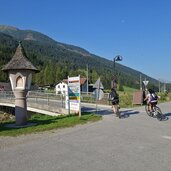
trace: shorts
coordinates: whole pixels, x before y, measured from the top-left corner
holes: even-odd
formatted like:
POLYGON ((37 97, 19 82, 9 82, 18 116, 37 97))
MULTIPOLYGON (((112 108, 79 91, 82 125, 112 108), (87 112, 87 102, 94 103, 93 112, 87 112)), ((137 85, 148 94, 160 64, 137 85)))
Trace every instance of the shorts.
POLYGON ((154 105, 158 104, 157 103, 157 101, 149 101, 149 104, 154 105))
POLYGON ((119 103, 119 99, 116 99, 112 100, 112 105, 118 105, 119 103))

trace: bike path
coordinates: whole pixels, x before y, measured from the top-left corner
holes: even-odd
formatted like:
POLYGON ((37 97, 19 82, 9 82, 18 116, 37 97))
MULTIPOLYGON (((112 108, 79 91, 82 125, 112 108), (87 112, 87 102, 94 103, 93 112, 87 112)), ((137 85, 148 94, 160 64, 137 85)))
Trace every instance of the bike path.
POLYGON ((65 129, 49 131, 47 132, 11 138, 7 137, 1 137, 0 142, 0 171, 19 171, 24 170, 31 171, 35 171, 39 170, 44 171, 102 171, 160 171, 169 171, 171 168, 170 155, 171 157, 171 120, 170 116, 171 108, 171 102, 167 103, 159 104, 163 112, 168 115, 169 119, 161 122, 154 118, 149 117, 144 111, 144 106, 131 109, 121 109, 121 112, 129 112, 130 116, 126 118, 120 119, 114 116, 110 111, 103 114, 103 120, 96 122, 65 129))

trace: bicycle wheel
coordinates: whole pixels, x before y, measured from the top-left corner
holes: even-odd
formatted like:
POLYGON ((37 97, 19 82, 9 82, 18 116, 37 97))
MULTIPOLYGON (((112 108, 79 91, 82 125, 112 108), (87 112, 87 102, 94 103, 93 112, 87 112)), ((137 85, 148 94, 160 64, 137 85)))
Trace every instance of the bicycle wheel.
POLYGON ((160 108, 156 106, 155 109, 156 111, 154 112, 157 112, 157 118, 160 122, 163 118, 163 115, 160 108))
POLYGON ((148 106, 149 105, 145 105, 145 110, 148 116, 152 117, 152 113, 149 111, 148 106))

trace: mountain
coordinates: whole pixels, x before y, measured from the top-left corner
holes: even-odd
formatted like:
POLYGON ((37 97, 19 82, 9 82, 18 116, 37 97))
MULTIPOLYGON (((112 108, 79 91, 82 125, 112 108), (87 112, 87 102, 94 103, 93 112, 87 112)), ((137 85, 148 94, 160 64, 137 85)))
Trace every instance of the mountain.
POLYGON ((0 26, 0 32, 1 32, 5 34, 10 35, 15 38, 21 40, 27 40, 36 41, 40 43, 38 44, 44 45, 57 46, 62 47, 68 49, 66 50, 74 51, 83 55, 89 55, 89 52, 85 50, 82 48, 71 45, 64 44, 56 41, 41 33, 35 31, 29 30, 21 30, 17 28, 9 26, 0 26))
MULTIPOLYGON (((105 88, 110 88, 113 71, 113 61, 111 61, 93 54, 84 49, 77 46, 65 44, 65 43, 58 42, 47 36, 39 32, 30 30, 21 30, 17 28, 9 26, 2 26, 1 24, 0 29, 0 68, 9 61, 13 55, 18 44, 18 41, 21 40, 28 57, 33 64, 42 72, 34 76, 33 81, 38 84, 52 84, 68 76, 74 76, 79 74, 82 76, 86 76, 86 66, 88 63, 89 69, 89 82, 94 83, 100 75, 102 81, 105 88)), ((150 81, 151 86, 158 88, 158 81, 140 72, 120 64, 116 63, 116 70, 118 74, 120 84, 136 88, 140 88, 139 82, 141 73, 142 77, 150 81)), ((5 76, 0 70, 0 81, 4 81, 7 80, 7 76, 5 76)))

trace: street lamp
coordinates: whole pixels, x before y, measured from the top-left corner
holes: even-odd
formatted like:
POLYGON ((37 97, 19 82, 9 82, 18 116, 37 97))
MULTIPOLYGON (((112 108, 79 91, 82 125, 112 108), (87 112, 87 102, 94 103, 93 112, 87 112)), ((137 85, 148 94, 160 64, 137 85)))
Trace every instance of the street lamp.
POLYGON ((114 60, 114 76, 115 74, 115 62, 118 61, 122 61, 122 59, 123 59, 121 55, 116 55, 118 56, 114 57, 113 62, 114 60))
POLYGON ((111 86, 111 88, 117 88, 117 81, 115 73, 115 62, 118 61, 122 61, 122 59, 123 59, 121 55, 116 55, 118 56, 114 57, 113 62, 114 60, 113 67, 113 78, 111 86))

